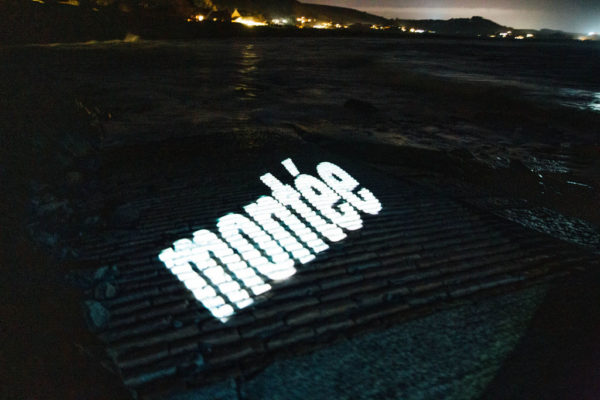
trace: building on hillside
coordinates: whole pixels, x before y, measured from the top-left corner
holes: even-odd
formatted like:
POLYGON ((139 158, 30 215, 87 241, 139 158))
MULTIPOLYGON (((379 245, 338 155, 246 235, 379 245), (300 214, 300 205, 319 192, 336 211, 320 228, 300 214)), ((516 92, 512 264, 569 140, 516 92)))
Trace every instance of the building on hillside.
POLYGON ((216 11, 211 11, 207 18, 208 21, 217 22, 228 22, 226 23, 232 22, 232 19, 229 11, 227 10, 218 10, 216 11))
POLYGON ((250 27, 255 26, 263 26, 267 25, 266 21, 259 17, 249 16, 251 15, 245 15, 246 13, 244 10, 240 11, 236 8, 231 15, 231 22, 235 23, 239 23, 250 27))

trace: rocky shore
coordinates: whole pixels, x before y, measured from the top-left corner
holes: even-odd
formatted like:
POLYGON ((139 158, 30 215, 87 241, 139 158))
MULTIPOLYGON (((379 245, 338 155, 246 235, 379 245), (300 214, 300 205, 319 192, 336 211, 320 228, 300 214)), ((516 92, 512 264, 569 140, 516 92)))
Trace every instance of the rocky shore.
MULTIPOLYGON (((197 399, 219 392, 223 398, 299 398, 305 375, 314 372, 328 390, 350 399, 352 389, 339 382, 331 387, 327 373, 336 369, 338 380, 345 375, 339 363, 319 369, 320 358, 352 353, 349 363, 373 362, 375 372, 365 370, 366 379, 381 379, 369 395, 396 398, 391 388, 399 382, 408 399, 426 392, 458 398, 501 398, 518 390, 540 399, 550 392, 564 394, 563 398, 593 398, 598 314, 594 312, 598 282, 600 158, 598 113, 532 103, 512 89, 466 84, 425 76, 406 70, 386 77, 384 88, 377 77, 390 70, 361 58, 334 58, 325 60, 341 83, 329 93, 315 84, 297 88, 276 73, 270 75, 274 89, 256 77, 256 43, 216 44, 234 49, 236 75, 220 77, 215 87, 227 87, 222 100, 206 81, 193 81, 197 71, 177 67, 205 62, 206 57, 159 42, 136 44, 10 48, 1 50, 0 111, 0 178, 4 189, 2 234, 7 300, 2 308, 4 360, 11 383, 6 397, 82 398, 124 398, 132 394, 174 396, 197 387, 197 399), (305 271, 227 329, 216 323, 172 281, 155 256, 175 239, 213 223, 217 217, 267 192, 257 178, 290 156, 307 170, 322 161, 339 161, 380 197, 386 214, 366 220, 364 234, 353 236, 347 245, 305 271), (272 362, 295 386, 279 395, 287 380, 268 390, 265 382, 272 382, 272 362), (388 351, 375 343, 389 343, 400 364, 378 364, 370 358, 388 351), (499 343, 459 338, 461 320, 483 336, 499 343), (457 351, 465 356, 459 372, 432 371, 457 359, 457 351), (440 346, 437 354, 426 351, 427 343, 415 339, 429 331, 440 346), (260 100, 270 90, 280 90, 278 103, 260 100), (395 338, 414 339, 409 352, 395 338), (389 383, 390 368, 406 372, 389 383), (363 94, 375 86, 381 91, 369 98, 363 94), (547 361, 551 352, 565 363, 547 361), (531 382, 520 376, 520 372, 536 378, 531 382), (193 94, 205 90, 207 98, 193 94)), ((216 63, 224 68, 234 61, 223 59, 216 63)))

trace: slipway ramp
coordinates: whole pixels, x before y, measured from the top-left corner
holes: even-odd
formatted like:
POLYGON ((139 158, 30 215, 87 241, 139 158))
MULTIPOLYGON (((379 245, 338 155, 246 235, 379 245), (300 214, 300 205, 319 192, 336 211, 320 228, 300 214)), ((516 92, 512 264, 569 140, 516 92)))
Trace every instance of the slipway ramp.
MULTIPOLYGON (((301 173, 316 175, 315 166, 322 161, 333 161, 352 175, 379 199, 383 209, 376 215, 361 214, 363 229, 348 232, 345 240, 333 243, 310 263, 296 265, 297 271, 290 279, 272 283, 272 289, 257 298, 254 304, 239 311, 225 323, 215 319, 158 258, 159 253, 178 239, 192 237, 193 232, 202 229, 214 230, 216 219, 230 212, 242 212, 242 207, 271 192, 258 178, 265 173, 283 174, 276 155, 252 166, 207 177, 210 165, 191 173, 191 169, 143 181, 125 174, 105 176, 102 190, 128 200, 119 218, 126 224, 107 227, 102 234, 82 236, 75 244, 81 260, 103 267, 93 271, 93 287, 87 291, 86 312, 92 328, 104 345, 111 364, 131 391, 143 397, 160 397, 232 378, 250 377, 280 359, 311 352, 343 339, 369 331, 377 331, 416 317, 435 312, 481 297, 518 290, 527 286, 561 277, 596 262, 593 256, 579 248, 538 233, 406 180, 390 176, 361 163, 322 152, 291 155, 301 173)), ((104 200, 90 198, 88 207, 104 200)))

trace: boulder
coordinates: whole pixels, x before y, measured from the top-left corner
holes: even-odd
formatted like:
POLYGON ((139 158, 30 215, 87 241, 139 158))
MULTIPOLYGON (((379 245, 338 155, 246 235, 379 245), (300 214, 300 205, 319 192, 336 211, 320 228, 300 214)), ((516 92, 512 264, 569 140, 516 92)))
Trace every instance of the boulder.
POLYGON ((86 320, 90 329, 94 332, 99 331, 103 329, 107 326, 110 319, 110 313, 100 302, 93 300, 89 300, 84 303, 86 320))

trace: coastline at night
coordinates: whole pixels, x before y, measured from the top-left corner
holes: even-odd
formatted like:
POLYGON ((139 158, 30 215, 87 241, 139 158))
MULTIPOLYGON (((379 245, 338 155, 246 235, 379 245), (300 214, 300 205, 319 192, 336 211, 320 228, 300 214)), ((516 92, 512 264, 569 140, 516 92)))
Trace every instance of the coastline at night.
POLYGON ((222 3, 177 1, 173 2, 83 1, 14 1, 10 0, 0 5, 6 22, 0 31, 0 43, 41 43, 98 41, 107 40, 128 40, 139 37, 143 39, 191 39, 207 37, 302 36, 361 36, 369 34, 390 37, 410 37, 414 36, 528 40, 567 40, 594 41, 599 39, 595 32, 571 33, 553 29, 530 29, 504 26, 482 17, 414 20, 398 18, 387 18, 352 9, 288 1, 278 3, 260 2, 237 5, 226 1, 222 3), (32 32, 30 26, 37 27, 32 32))

